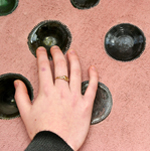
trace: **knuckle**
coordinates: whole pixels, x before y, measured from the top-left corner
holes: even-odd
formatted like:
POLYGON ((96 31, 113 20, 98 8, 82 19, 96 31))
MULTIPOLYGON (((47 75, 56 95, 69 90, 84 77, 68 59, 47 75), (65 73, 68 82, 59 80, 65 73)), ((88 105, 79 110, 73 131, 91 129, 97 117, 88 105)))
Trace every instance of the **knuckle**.
POLYGON ((63 67, 61 68, 66 67, 66 61, 63 59, 61 59, 56 62, 56 66, 63 67))
POLYGON ((78 93, 74 93, 72 96, 72 106, 74 106, 79 105, 77 104, 81 101, 78 101, 82 99, 80 99, 80 95, 78 93))
POLYGON ((79 69, 74 69, 73 71, 72 69, 72 74, 77 76, 81 76, 81 70, 79 69))
POLYGON ((42 91, 45 96, 48 97, 50 95, 49 91, 49 87, 46 83, 43 87, 42 91))
POLYGON ((49 66, 49 62, 50 61, 44 60, 40 62, 40 66, 42 67, 45 67, 49 66))
POLYGON ((56 91, 56 93, 59 95, 57 95, 61 100, 65 99, 66 100, 67 99, 69 95, 68 94, 68 89, 64 89, 63 87, 59 88, 61 87, 58 88, 57 86, 56 91))
POLYGON ((76 92, 75 94, 73 94, 72 98, 74 99, 72 100, 76 102, 77 100, 78 102, 79 96, 76 92))
POLYGON ((62 90, 60 93, 61 99, 67 98, 66 97, 66 92, 62 90))

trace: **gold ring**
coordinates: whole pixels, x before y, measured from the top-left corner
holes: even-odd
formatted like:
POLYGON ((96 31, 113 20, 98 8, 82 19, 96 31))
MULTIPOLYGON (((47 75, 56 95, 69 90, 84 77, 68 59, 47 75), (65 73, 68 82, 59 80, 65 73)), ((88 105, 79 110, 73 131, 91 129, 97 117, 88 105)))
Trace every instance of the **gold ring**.
POLYGON ((54 79, 59 79, 64 80, 68 82, 69 82, 69 78, 67 76, 63 75, 64 76, 59 76, 54 79))

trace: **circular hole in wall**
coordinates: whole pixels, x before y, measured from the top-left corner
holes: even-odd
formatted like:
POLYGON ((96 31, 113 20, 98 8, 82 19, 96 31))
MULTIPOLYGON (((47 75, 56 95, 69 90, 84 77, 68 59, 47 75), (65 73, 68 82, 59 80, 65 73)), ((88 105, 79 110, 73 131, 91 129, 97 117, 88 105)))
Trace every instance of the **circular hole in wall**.
POLYGON ((101 1, 99 0, 71 0, 72 5, 76 8, 81 9, 88 9, 97 5, 99 5, 97 4, 101 1))
POLYGON ((129 61, 135 59, 140 56, 143 51, 144 51, 145 47, 146 41, 145 37, 143 33, 139 28, 134 25, 126 23, 125 23, 114 26, 110 29, 106 35, 105 40, 105 48, 107 53, 113 58, 117 60, 124 61, 129 61))
POLYGON ((17 8, 18 4, 19 1, 17 0, 0 0, 0 16, 4 16, 10 14, 11 13, 17 8))
POLYGON ((19 111, 17 107, 16 102, 14 96, 15 92, 14 81, 18 79, 22 80, 25 84, 27 88, 29 96, 32 101, 33 97, 33 89, 29 81, 23 76, 19 74, 7 73, 9 74, 4 74, 0 76, 0 119, 10 119, 15 118, 19 116, 20 116, 19 111))
MULTIPOLYGON (((96 124, 102 121, 107 118, 111 111, 112 107, 112 97, 110 92, 108 88, 103 84, 99 82, 98 85, 98 87, 96 95, 94 102, 94 104, 92 114, 91 125, 96 124)), ((86 81, 82 82, 82 94, 84 95, 85 92, 88 86, 89 82, 90 81, 86 81)))
POLYGON ((44 21, 40 23, 35 27, 34 28, 31 32, 28 37, 28 45, 30 50, 35 57, 36 55, 36 51, 39 46, 42 46, 46 48, 48 55, 49 59, 52 59, 52 57, 50 53, 50 48, 54 45, 55 45, 59 46, 63 53, 65 54, 68 49, 69 49, 71 42, 72 39, 71 34, 69 30, 66 25, 65 25, 58 21, 54 21, 48 20, 50 21, 44 21))

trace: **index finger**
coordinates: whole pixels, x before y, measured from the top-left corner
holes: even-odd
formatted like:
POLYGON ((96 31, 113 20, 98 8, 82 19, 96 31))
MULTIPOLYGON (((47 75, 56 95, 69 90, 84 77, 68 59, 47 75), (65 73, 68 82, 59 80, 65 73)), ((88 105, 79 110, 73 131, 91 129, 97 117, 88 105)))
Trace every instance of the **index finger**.
POLYGON ((43 47, 39 47, 36 52, 37 58, 38 69, 39 79, 39 87, 42 91, 43 88, 46 88, 44 87, 48 85, 52 86, 53 84, 52 71, 51 73, 50 63, 48 58, 46 49, 43 47))

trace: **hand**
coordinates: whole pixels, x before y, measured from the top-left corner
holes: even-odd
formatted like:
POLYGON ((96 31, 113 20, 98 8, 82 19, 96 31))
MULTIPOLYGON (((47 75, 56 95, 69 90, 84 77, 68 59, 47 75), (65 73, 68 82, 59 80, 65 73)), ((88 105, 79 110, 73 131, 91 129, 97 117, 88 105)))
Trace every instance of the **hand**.
MULTIPOLYGON (((64 80, 59 79, 53 80, 52 72, 50 67, 50 63, 48 59, 46 49, 40 46, 37 50, 37 59, 39 79, 39 92, 37 97, 32 104, 30 101, 25 84, 19 80, 16 80, 14 83, 16 89, 15 98, 20 114, 25 125, 29 136, 32 140, 37 133, 44 130, 53 132, 60 136, 74 151, 78 150, 81 146, 86 138, 89 130, 94 99, 95 97, 98 85, 98 75, 95 67, 91 66, 89 69, 89 75, 90 79, 89 81, 89 85, 83 97, 81 93, 81 69, 78 57, 74 50, 68 50, 67 57, 69 61, 70 69, 70 79, 69 83, 64 80)), ((55 77, 66 75, 67 76, 69 75, 68 72, 66 59, 61 51, 58 46, 53 46, 50 51, 52 55, 55 69, 55 77)))

